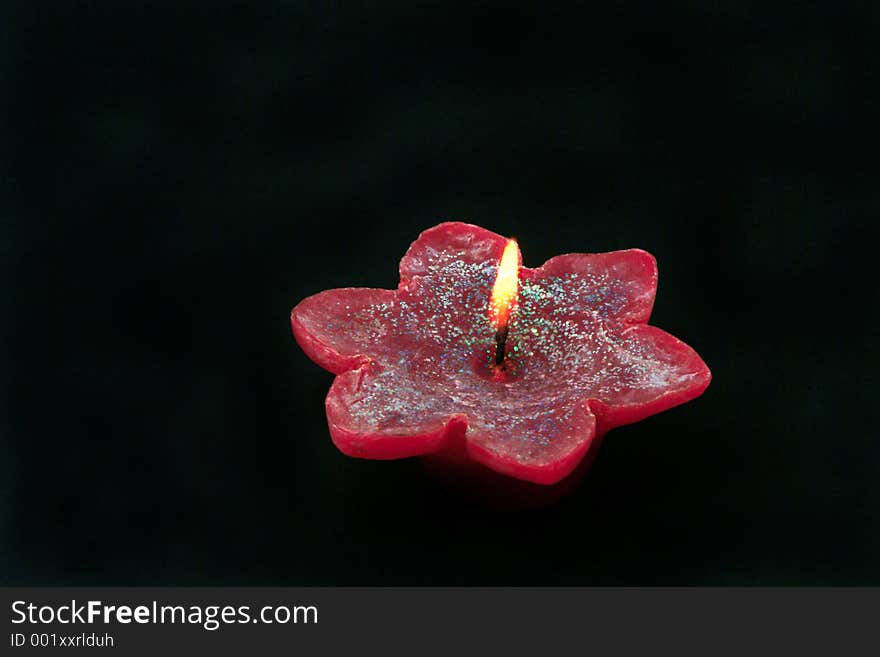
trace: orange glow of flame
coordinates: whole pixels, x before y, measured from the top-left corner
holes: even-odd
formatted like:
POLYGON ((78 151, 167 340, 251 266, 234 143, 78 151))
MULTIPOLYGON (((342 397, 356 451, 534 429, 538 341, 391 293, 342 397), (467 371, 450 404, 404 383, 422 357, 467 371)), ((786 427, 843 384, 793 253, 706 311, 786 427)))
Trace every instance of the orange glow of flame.
POLYGON ((499 330, 507 325, 517 299, 518 287, 519 249, 516 240, 510 239, 507 243, 500 261, 496 278, 491 294, 489 308, 490 320, 493 326, 499 330))

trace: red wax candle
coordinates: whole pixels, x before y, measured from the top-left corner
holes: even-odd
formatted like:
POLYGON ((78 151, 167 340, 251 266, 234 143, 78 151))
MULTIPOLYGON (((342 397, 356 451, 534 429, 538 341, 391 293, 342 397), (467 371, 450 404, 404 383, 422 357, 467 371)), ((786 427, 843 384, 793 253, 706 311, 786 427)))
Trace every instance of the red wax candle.
POLYGON ((599 254, 568 254, 553 258, 537 269, 521 267, 517 243, 482 228, 464 223, 443 223, 422 233, 400 262, 400 284, 396 290, 353 288, 328 290, 305 299, 291 311, 294 338, 313 361, 337 375, 325 402, 331 439, 344 454, 373 460, 425 456, 447 467, 500 480, 494 473, 535 484, 554 485, 571 474, 609 428, 631 423, 699 396, 710 382, 710 371, 694 350, 676 338, 648 324, 658 279, 655 258, 638 249, 599 254))

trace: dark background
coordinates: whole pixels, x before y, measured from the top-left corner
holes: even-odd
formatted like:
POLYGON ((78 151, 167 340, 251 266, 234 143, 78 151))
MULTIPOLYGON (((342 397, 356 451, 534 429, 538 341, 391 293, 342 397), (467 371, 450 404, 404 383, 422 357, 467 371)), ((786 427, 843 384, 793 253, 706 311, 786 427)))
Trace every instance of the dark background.
POLYGON ((3 314, 0 374, 0 583, 41 584, 880 584, 880 445, 873 417, 876 380, 875 222, 879 209, 876 123, 880 24, 877 3, 791 3, 785 7, 756 2, 553 4, 343 3, 123 3, 119 2, 3 3, 0 66, 3 314), (305 358, 290 336, 287 313, 302 297, 333 286, 396 287, 398 259, 421 230, 446 219, 467 220, 519 238, 527 266, 559 253, 641 247, 657 255, 661 283, 652 321, 696 347, 715 377, 702 399, 610 434, 578 493, 548 511, 497 515, 450 499, 427 482, 417 461, 371 462, 346 459, 330 443, 322 401, 332 377, 305 358))

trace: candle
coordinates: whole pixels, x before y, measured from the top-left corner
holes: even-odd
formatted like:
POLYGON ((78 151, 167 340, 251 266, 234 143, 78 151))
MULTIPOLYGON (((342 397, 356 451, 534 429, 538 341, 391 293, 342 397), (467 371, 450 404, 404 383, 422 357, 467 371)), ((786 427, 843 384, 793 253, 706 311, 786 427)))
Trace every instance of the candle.
POLYGON ((290 314, 295 340, 313 361, 337 375, 325 401, 331 439, 343 453, 360 458, 391 459, 418 456, 497 482, 500 478, 490 473, 544 486, 559 484, 593 453, 603 435, 613 427, 634 422, 699 396, 709 384, 711 373, 694 350, 670 334, 648 325, 657 283, 656 260, 645 251, 635 249, 599 254, 570 254, 554 257, 536 269, 521 267, 518 243, 474 225, 451 221, 422 232, 400 262, 400 283, 396 290, 348 288, 323 291, 300 302, 290 314))

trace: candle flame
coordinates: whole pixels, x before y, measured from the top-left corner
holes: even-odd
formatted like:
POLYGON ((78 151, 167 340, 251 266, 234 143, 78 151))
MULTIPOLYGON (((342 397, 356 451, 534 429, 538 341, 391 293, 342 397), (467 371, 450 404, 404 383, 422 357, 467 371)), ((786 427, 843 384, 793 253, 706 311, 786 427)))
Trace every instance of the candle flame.
POLYGON ((489 306, 490 320, 495 328, 499 330, 507 325, 512 311, 517 299, 518 287, 519 250, 516 240, 510 239, 507 243, 500 261, 496 278, 492 291, 489 306))

